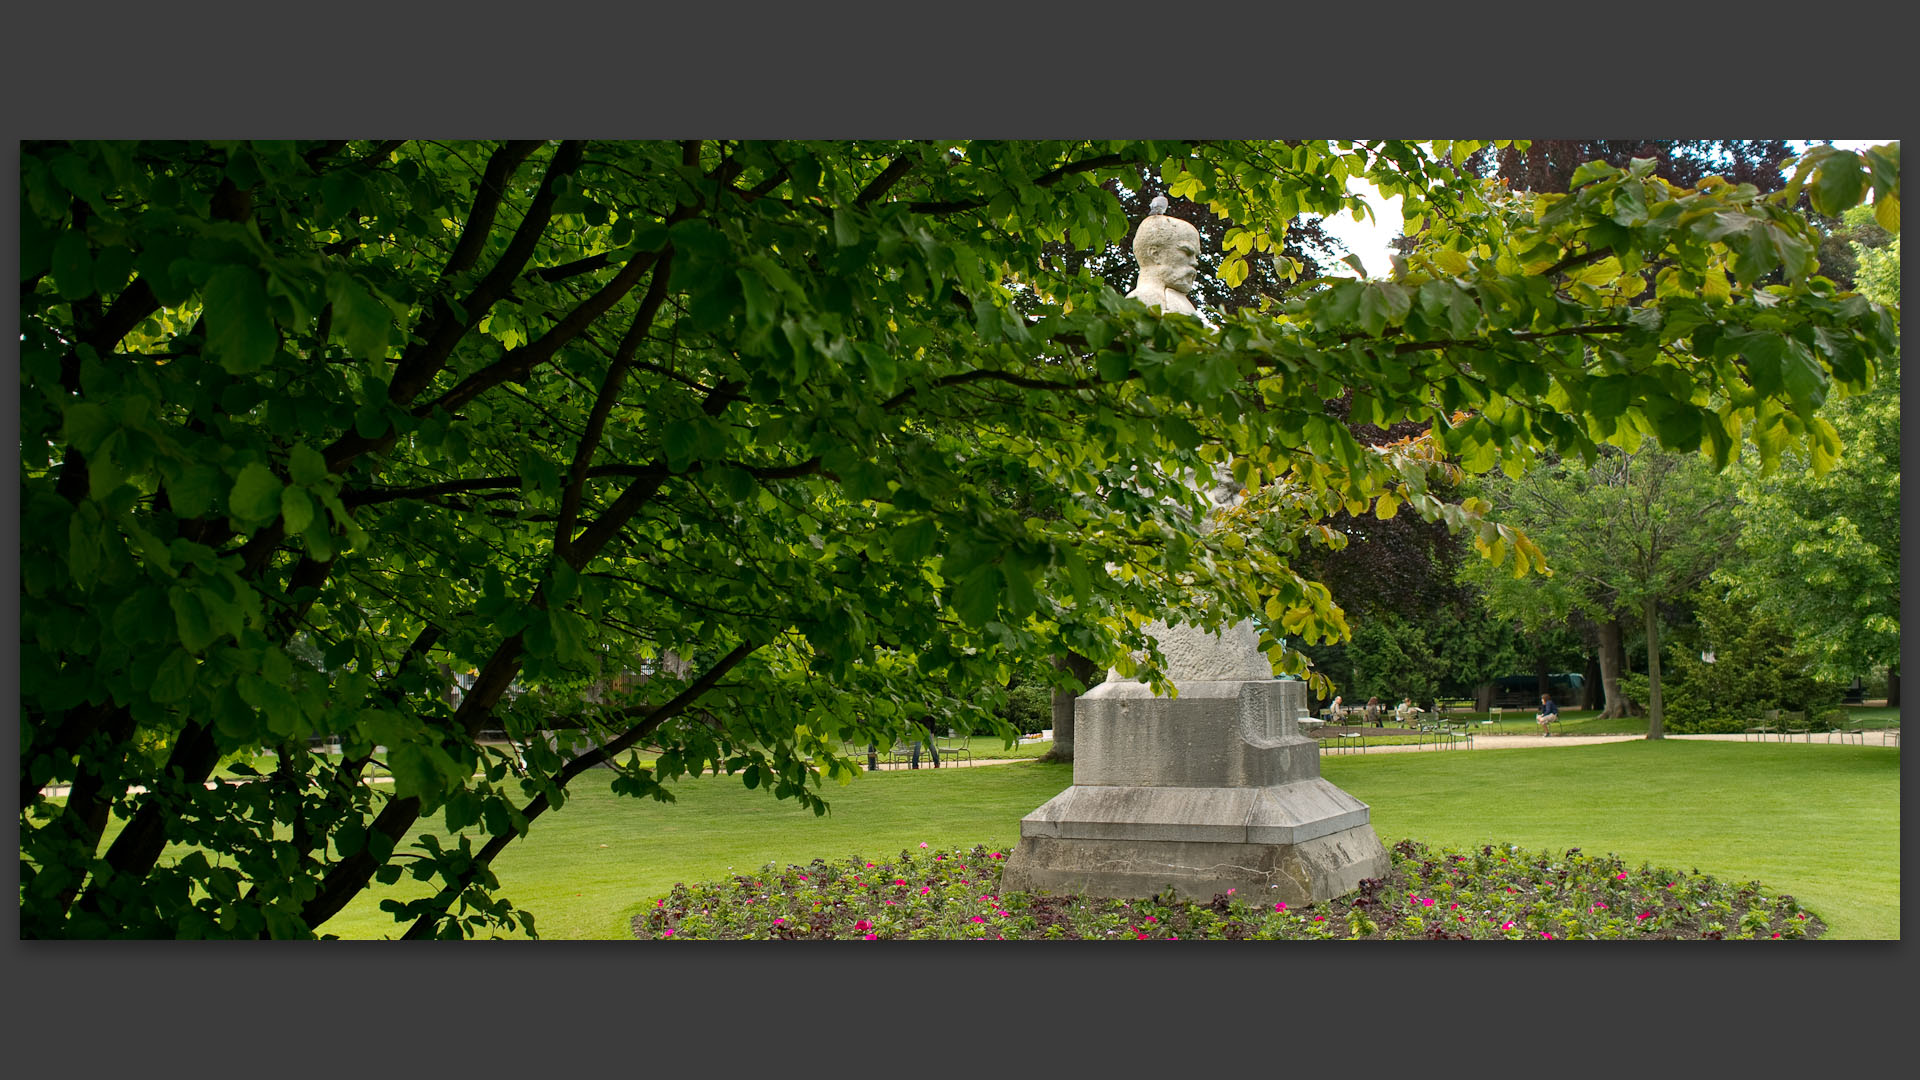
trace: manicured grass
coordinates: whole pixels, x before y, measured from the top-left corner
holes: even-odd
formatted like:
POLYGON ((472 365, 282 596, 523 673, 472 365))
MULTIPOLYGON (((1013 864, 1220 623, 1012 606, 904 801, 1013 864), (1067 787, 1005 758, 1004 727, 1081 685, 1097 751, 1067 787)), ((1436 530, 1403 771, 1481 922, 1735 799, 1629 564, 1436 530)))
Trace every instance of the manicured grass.
MULTIPOLYGON (((777 861, 783 864, 858 854, 894 854, 924 842, 951 848, 985 844, 1010 848, 1018 839, 1019 819, 1071 783, 1071 766, 1020 762, 1014 765, 868 772, 846 787, 827 786, 831 812, 819 818, 761 790, 747 791, 737 777, 710 777, 671 784, 677 802, 666 804, 612 795, 608 770, 591 770, 575 781, 568 804, 539 818, 530 836, 510 846, 494 864, 504 892, 518 906, 534 910, 542 938, 627 938, 629 921, 642 904, 682 881, 692 882, 777 861)), ((390 890, 372 889, 319 930, 352 938, 394 936, 405 931, 377 906, 384 896, 422 896, 425 886, 405 878, 390 890)), ((413 834, 396 849, 406 851, 413 834)))
POLYGON ((1799 899, 1829 922, 1832 938, 1899 938, 1899 749, 1892 747, 1820 747, 1665 740, 1532 750, 1479 750, 1466 754, 1347 756, 1322 758, 1322 774, 1371 806, 1374 826, 1385 843, 1408 837, 1446 846, 1509 842, 1543 851, 1579 847, 1590 853, 1616 852, 1627 860, 1759 881, 1799 899))
MULTIPOLYGON (((1726 878, 1753 879, 1798 898, 1830 923, 1829 938, 1899 938, 1899 750, 1894 747, 1821 747, 1664 741, 1524 750, 1323 757, 1322 774, 1372 806, 1374 826, 1386 844, 1406 838, 1455 847, 1506 841, 1546 852, 1571 848, 1726 878)), ((544 938, 626 938, 630 917, 677 882, 708 881, 735 870, 853 855, 895 855, 924 841, 938 848, 984 844, 1005 849, 1017 842, 1019 819, 1071 783, 1071 767, 1025 762, 1003 766, 871 773, 827 793, 833 812, 819 819, 726 777, 677 782, 674 805, 614 797, 601 769, 581 777, 569 805, 538 820, 532 835, 507 849, 495 866, 506 895, 535 913, 544 938)), ((376 903, 382 895, 417 895, 420 885, 405 880, 392 891, 363 897, 320 930, 346 937, 381 937, 400 932, 376 903)))

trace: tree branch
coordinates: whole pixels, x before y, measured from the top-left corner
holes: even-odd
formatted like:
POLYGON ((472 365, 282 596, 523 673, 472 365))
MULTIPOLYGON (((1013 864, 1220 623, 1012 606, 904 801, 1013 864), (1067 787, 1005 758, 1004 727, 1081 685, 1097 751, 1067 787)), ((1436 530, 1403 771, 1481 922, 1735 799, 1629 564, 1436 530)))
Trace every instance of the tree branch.
MULTIPOLYGON (((656 706, 624 710, 623 714, 644 717, 641 721, 607 744, 593 748, 568 762, 555 779, 561 788, 586 770, 609 760, 656 730, 667 720, 679 714, 711 689, 719 680, 759 647, 749 642, 742 642, 669 702, 656 706)), ((516 831, 496 835, 475 855, 469 868, 444 886, 432 901, 432 910, 420 916, 406 934, 405 939, 417 940, 431 937, 434 928, 457 897, 498 854, 523 833, 516 831)), ((534 797, 522 811, 522 816, 529 824, 551 807, 547 796, 543 793, 534 797)))
POLYGON ((590 463, 603 433, 606 420, 617 397, 631 359, 644 339, 667 293, 672 258, 670 246, 653 268, 649 288, 631 325, 617 349, 587 422, 569 470, 567 486, 563 493, 555 535, 557 549, 564 556, 567 543, 572 534, 590 463))
MULTIPOLYGON (((1107 154, 1061 165, 1033 180, 1034 187, 1049 187, 1070 176, 1099 169, 1115 167, 1127 164, 1129 159, 1117 154, 1107 154)), ((908 204, 909 209, 916 213, 931 214, 942 214, 978 208, 988 205, 991 201, 990 197, 981 196, 968 199, 954 200, 942 202, 918 202, 908 204)))

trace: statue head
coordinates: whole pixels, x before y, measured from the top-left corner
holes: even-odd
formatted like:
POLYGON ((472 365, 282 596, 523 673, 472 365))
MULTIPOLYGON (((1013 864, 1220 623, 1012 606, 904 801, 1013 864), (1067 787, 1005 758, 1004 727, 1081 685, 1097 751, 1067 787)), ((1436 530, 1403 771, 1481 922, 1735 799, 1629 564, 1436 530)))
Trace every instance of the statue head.
POLYGON ((1189 292, 1197 282, 1200 239, 1199 231, 1187 221, 1164 215, 1153 215, 1144 219, 1138 228, 1133 243, 1133 250, 1140 269, 1142 283, 1152 277, 1170 290, 1183 294, 1189 292))

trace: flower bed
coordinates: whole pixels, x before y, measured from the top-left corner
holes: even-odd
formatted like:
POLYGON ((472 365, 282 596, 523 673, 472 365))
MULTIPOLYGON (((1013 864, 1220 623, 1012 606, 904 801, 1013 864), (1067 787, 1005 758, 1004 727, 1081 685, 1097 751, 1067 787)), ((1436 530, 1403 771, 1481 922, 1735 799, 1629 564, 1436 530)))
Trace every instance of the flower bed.
POLYGON ((1303 907, 1256 896, 1222 894, 1205 903, 1163 897, 1129 900, 1000 892, 1005 853, 977 846, 970 851, 907 850, 891 860, 854 859, 775 867, 704 884, 679 884, 632 921, 636 937, 652 940, 1045 940, 1238 940, 1371 939, 1542 940, 1813 939, 1825 933, 1825 924, 1786 895, 1769 893, 1759 882, 1729 883, 1701 873, 1628 866, 1618 855, 1588 856, 1576 848, 1555 857, 1505 845, 1454 852, 1404 840, 1391 849, 1388 877, 1366 880, 1355 894, 1303 907))

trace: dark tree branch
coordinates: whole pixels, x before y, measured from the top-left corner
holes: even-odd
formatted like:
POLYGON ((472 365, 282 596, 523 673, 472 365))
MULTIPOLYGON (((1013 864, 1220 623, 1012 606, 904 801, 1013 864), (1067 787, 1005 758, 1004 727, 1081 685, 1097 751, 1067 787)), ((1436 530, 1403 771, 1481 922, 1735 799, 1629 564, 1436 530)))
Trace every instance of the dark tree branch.
MULTIPOLYGON (((1034 179, 1033 186, 1048 187, 1068 177, 1081 173, 1128 164, 1128 159, 1118 154, 1107 154, 1064 164, 1034 179)), ((918 202, 908 204, 909 209, 915 213, 942 214, 979 208, 988 205, 991 201, 990 197, 979 196, 974 198, 936 202, 918 202)))
POLYGON ((865 186, 854 199, 854 206, 865 206, 880 198, 914 167, 915 161, 906 155, 902 155, 893 159, 885 169, 865 186))
POLYGON ((604 431, 605 423, 618 394, 632 358, 645 338, 666 295, 671 273, 672 254, 670 246, 653 268, 648 290, 628 331, 617 349, 592 410, 569 471, 567 486, 563 494, 556 531, 556 543, 562 556, 573 532, 589 466, 604 431))
MULTIPOLYGON (((660 727, 665 721, 682 713, 759 646, 743 641, 670 701, 660 705, 623 710, 623 715, 642 717, 641 721, 603 746, 595 747, 567 763, 556 778, 557 785, 563 787, 585 770, 603 763, 631 747, 660 727)), ((454 901, 508 844, 523 834, 518 831, 494 835, 475 857, 469 868, 444 886, 434 898, 431 911, 421 915, 405 935, 409 941, 430 938, 436 925, 454 901)), ((529 824, 551 807, 545 793, 536 796, 521 812, 529 824)))

